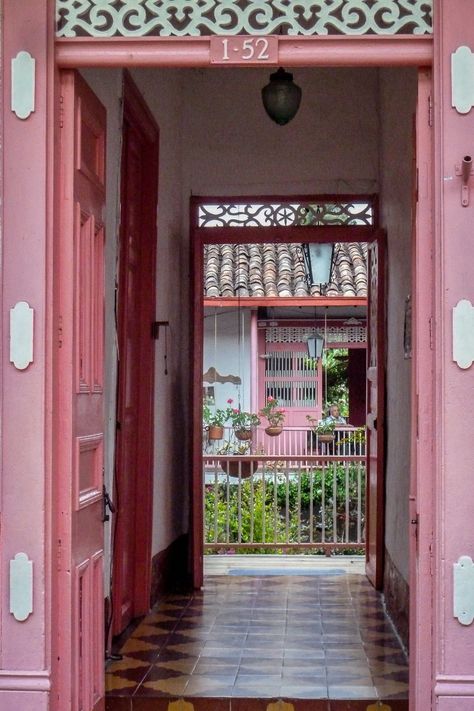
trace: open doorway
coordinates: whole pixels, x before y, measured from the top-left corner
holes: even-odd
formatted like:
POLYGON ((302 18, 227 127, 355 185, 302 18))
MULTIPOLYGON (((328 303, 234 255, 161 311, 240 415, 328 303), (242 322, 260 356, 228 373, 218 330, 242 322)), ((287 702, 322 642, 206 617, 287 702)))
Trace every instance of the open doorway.
MULTIPOLYGON (((230 151, 242 174, 246 171, 249 176, 248 193, 257 184, 272 187, 281 182, 305 184, 315 156, 304 157, 299 180, 296 176, 297 170, 294 164, 289 168, 294 174, 282 181, 275 178, 271 140, 267 142, 262 154, 269 163, 265 170, 250 159, 259 138, 253 137, 253 145, 246 145, 240 133, 233 142, 229 140, 230 128, 209 114, 208 121, 215 121, 216 132, 213 137, 217 144, 211 160, 212 171, 209 173, 210 158, 203 160, 203 153, 209 150, 209 141, 204 141, 201 128, 201 140, 197 137, 198 129, 193 117, 203 114, 206 90, 216 97, 225 84, 223 76, 218 70, 174 71, 148 71, 135 70, 133 75, 144 94, 157 113, 157 104, 165 102, 166 93, 165 88, 169 89, 167 121, 160 121, 164 154, 163 165, 174 173, 166 175, 160 206, 166 213, 167 226, 163 251, 168 277, 164 296, 158 318, 169 322, 168 351, 164 336, 156 343, 157 369, 164 371, 165 356, 173 362, 171 376, 165 384, 160 380, 155 389, 156 432, 160 445, 155 449, 154 464, 154 484, 155 500, 151 556, 167 550, 180 536, 188 533, 187 487, 189 467, 184 455, 189 438, 189 431, 180 430, 179 438, 169 425, 174 416, 187 412, 186 394, 188 390, 190 366, 189 343, 186 336, 189 318, 187 276, 182 270, 188 256, 187 232, 186 214, 190 191, 199 194, 216 194, 217 186, 224 195, 224 187, 240 182, 237 172, 229 173, 230 158, 226 151, 230 151), (241 162, 235 146, 235 141, 241 145, 244 155, 241 162), (179 92, 184 92, 189 103, 183 102, 179 92), (161 92, 156 95, 156 81, 161 92), (208 193, 202 191, 203 186, 209 188, 208 193), (226 149, 225 136, 230 144, 226 149), (179 118, 181 125, 174 120, 179 118)), ((398 425, 397 412, 405 412, 404 428, 410 424, 406 417, 410 375, 408 359, 400 351, 398 334, 405 317, 399 306, 406 300, 406 285, 409 281, 406 257, 406 250, 411 238, 411 222, 407 230, 410 210, 405 194, 400 196, 399 215, 395 216, 390 201, 397 193, 389 187, 391 179, 399 185, 400 178, 393 167, 407 164, 404 155, 397 164, 395 154, 398 148, 389 139, 394 130, 395 113, 390 120, 377 113, 379 78, 376 72, 348 70, 344 79, 344 71, 313 71, 308 69, 301 72, 309 81, 320 82, 327 94, 337 106, 325 124, 326 140, 331 137, 330 123, 341 120, 344 113, 344 87, 348 88, 353 81, 368 81, 372 98, 363 111, 363 119, 354 111, 354 125, 365 128, 368 134, 363 150, 353 142, 343 143, 341 129, 329 148, 318 144, 320 162, 317 175, 325 175, 326 184, 338 189, 338 196, 343 195, 340 178, 330 171, 331 162, 338 154, 341 160, 340 172, 347 168, 348 181, 354 188, 363 182, 367 195, 373 193, 378 181, 385 186, 385 203, 380 205, 381 223, 387 227, 389 243, 389 277, 392 290, 388 300, 391 323, 388 340, 393 349, 389 359, 389 370, 397 373, 398 383, 392 382, 389 397, 391 432, 389 436, 391 486, 399 501, 391 511, 391 533, 381 543, 393 542, 396 535, 395 519, 404 521, 406 483, 403 479, 408 469, 400 476, 396 466, 394 434, 398 443, 398 449, 408 461, 409 439, 398 425), (393 158, 386 164, 379 160, 376 148, 380 141, 383 145, 383 153, 393 158), (392 232, 401 238, 396 244, 390 244, 392 232), (397 388, 403 391, 403 397, 398 397, 397 388), (354 154, 351 161, 347 155, 350 150, 354 154)), ((383 101, 387 102, 394 78, 400 85, 408 79, 413 83, 413 104, 408 107, 403 130, 411 136, 411 115, 416 99, 416 72, 404 70, 397 73, 385 77, 383 101)), ((193 412, 194 426, 198 428, 199 457, 202 457, 201 405, 204 369, 200 366, 195 385, 198 391, 193 412)), ((247 93, 250 85, 256 87, 260 79, 256 73, 233 70, 225 76, 239 85, 242 94, 247 93), (250 84, 239 79, 244 73, 250 84)), ((315 108, 313 103, 309 119, 293 133, 288 134, 298 146, 304 146, 308 137, 315 108)), ((230 86, 223 93, 219 112, 237 121, 230 108, 230 86)), ((399 560, 394 560, 398 554, 408 568, 408 554, 399 539, 399 548, 390 555, 395 568, 400 568, 399 560)), ((268 126, 260 127, 257 118, 257 108, 253 107, 256 134, 267 132, 268 126)), ((256 355, 271 356, 275 362, 278 349, 269 348, 256 355)), ((408 203, 411 198, 411 163, 408 169, 408 203)), ((261 314, 261 321, 273 321, 274 313, 261 314)), ((194 295, 202 295, 201 285, 196 281, 194 295)), ((257 389, 257 399, 250 407, 262 408, 257 389)), ((194 297, 194 310, 201 308, 194 297)), ((202 487, 195 495, 202 499, 202 487)), ((262 364, 271 359, 261 358, 262 364)), ((286 235, 284 243, 291 244, 286 235)), ((200 563, 195 556, 194 561, 199 567, 200 563)), ((276 134, 272 134, 272 141, 276 141, 276 134)), ((274 328, 268 324, 263 328, 274 328)))
MULTIPOLYGON (((203 323, 195 323, 195 349, 202 353, 203 442, 201 466, 195 464, 195 488, 203 490, 205 532, 195 531, 195 540, 202 539, 205 552, 326 552, 364 553, 366 532, 366 445, 365 414, 367 323, 367 243, 356 243, 357 236, 377 241, 373 198, 334 197, 321 198, 223 199, 218 205, 202 197, 194 200, 196 228, 191 238, 201 251, 203 323), (328 284, 307 284, 301 241, 316 239, 332 248, 333 230, 339 235, 327 277, 328 284), (347 353, 362 350, 362 369, 353 368, 361 359, 352 358, 351 383, 346 380, 338 402, 329 403, 329 365, 336 365, 336 347, 347 346, 347 353), (259 242, 248 243, 248 220, 255 240, 261 226, 259 242), (312 342, 321 346, 312 357, 308 348, 312 342), (348 415, 350 389, 352 418, 348 415)), ((383 486, 381 470, 374 472, 372 497, 377 498, 377 487, 383 486)), ((373 538, 370 563, 376 568, 376 542, 373 538)), ((373 532, 380 512, 373 506, 373 532)))

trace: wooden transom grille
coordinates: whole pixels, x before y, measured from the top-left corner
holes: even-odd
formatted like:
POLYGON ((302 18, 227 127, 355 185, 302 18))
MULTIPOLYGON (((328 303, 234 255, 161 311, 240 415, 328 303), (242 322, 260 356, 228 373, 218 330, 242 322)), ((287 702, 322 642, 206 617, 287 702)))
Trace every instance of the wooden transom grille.
POLYGON ((70 38, 83 36, 98 37, 193 36, 220 35, 397 35, 423 35, 432 33, 432 0, 302 0, 295 2, 280 0, 197 0, 56 0, 57 36, 70 38))
MULTIPOLYGON (((318 332, 320 333, 325 329, 306 327, 270 327, 265 330, 265 339, 267 343, 299 343, 305 341, 309 336, 314 335, 318 332)), ((366 343, 367 337, 367 327, 362 325, 352 326, 342 326, 327 326, 325 339, 327 344, 334 343, 366 343)))
POLYGON ((301 202, 290 201, 282 202, 268 202, 203 204, 198 207, 198 226, 202 228, 221 227, 280 227, 303 226, 373 226, 373 207, 371 199, 359 199, 350 201, 330 202, 315 201, 301 202))

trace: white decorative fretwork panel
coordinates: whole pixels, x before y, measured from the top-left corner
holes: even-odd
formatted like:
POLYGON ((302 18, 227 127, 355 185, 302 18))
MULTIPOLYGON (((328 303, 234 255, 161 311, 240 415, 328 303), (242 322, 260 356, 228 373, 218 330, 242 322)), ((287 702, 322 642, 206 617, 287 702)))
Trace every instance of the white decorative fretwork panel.
MULTIPOLYGON (((308 337, 317 333, 323 333, 324 329, 320 328, 302 327, 271 327, 266 329, 265 334, 265 338, 266 342, 281 343, 297 343, 304 342, 308 337)), ((367 339, 367 330, 365 326, 345 326, 331 326, 326 328, 326 343, 365 343, 367 339)))
POLYGON ((244 34, 253 35, 359 35, 368 34, 385 35, 402 34, 419 35, 432 33, 432 0, 300 0, 296 3, 285 0, 183 0, 56 0, 57 32, 59 37, 89 36, 94 37, 113 37, 232 35, 244 34))

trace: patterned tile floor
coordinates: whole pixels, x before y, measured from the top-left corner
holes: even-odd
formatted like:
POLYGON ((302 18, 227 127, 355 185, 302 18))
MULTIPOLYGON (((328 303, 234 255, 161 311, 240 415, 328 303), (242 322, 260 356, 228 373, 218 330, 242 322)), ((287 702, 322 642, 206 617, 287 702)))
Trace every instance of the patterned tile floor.
MULTIPOLYGON (((107 709, 162 709, 162 704, 146 705, 145 699, 175 699, 184 697, 190 701, 212 697, 216 702, 206 707, 213 710, 241 708, 237 703, 220 706, 217 700, 240 699, 279 699, 364 700, 365 705, 384 700, 390 709, 407 709, 408 683, 407 659, 383 610, 381 599, 363 575, 345 574, 341 575, 263 577, 207 576, 203 590, 187 596, 168 596, 139 625, 120 650, 124 659, 109 664, 106 669, 107 709)), ((311 708, 337 708, 328 702, 311 708)), ((345 709, 359 708, 356 704, 346 703, 345 709)))

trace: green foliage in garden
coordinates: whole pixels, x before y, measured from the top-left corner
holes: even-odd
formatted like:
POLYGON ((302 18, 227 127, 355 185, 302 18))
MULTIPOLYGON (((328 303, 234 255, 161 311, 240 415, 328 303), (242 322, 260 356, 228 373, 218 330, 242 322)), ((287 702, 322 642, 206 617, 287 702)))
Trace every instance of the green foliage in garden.
POLYGON ((357 539, 357 521, 358 499, 360 494, 362 512, 364 511, 365 475, 363 468, 358 475, 358 466, 333 466, 324 469, 318 468, 285 474, 267 475, 255 474, 253 478, 244 480, 240 483, 227 483, 220 481, 205 486, 205 542, 210 543, 288 543, 323 542, 322 530, 324 526, 326 542, 340 542, 355 543, 357 539), (346 520, 349 520, 349 538, 347 534, 346 520), (346 510, 346 492, 349 504, 346 510), (239 521, 239 507, 241 512, 239 521))

